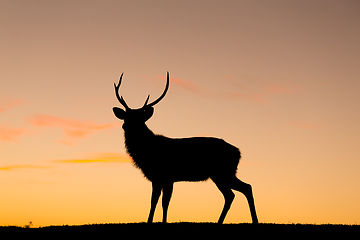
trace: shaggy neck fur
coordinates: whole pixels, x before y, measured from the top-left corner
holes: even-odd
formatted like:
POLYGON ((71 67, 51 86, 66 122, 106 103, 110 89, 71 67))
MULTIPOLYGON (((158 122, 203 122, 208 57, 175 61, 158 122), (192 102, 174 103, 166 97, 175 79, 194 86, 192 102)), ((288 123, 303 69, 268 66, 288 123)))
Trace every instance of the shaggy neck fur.
POLYGON ((125 146, 128 153, 133 159, 135 165, 141 169, 146 168, 146 160, 149 156, 149 153, 153 147, 156 141, 156 135, 144 124, 134 126, 128 126, 124 127, 125 146))

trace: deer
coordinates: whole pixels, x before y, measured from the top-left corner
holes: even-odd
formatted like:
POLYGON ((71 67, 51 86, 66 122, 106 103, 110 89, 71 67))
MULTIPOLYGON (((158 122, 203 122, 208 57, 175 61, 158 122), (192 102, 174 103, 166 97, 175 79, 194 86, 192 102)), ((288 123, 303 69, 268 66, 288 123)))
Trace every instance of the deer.
POLYGON ((164 98, 169 88, 169 72, 167 72, 167 77, 165 89, 160 97, 158 97, 154 102, 148 103, 150 96, 149 94, 143 106, 138 109, 133 109, 128 106, 124 99, 120 94, 120 87, 124 73, 121 74, 118 84, 114 84, 116 96, 119 102, 125 109, 117 107, 113 107, 113 112, 118 119, 123 120, 123 126, 126 152, 130 155, 134 164, 152 184, 151 204, 149 213, 147 223, 152 223, 157 203, 162 192, 162 201, 163 215, 162 222, 166 224, 169 203, 173 192, 173 186, 175 182, 185 181, 192 182, 204 181, 211 179, 223 195, 225 202, 218 223, 222 224, 230 208, 235 196, 232 190, 238 191, 244 194, 247 200, 249 207, 253 224, 257 224, 258 220, 255 208, 253 193, 251 185, 242 181, 236 177, 237 169, 241 156, 239 149, 219 138, 207 137, 171 138, 161 135, 155 134, 146 126, 146 121, 150 119, 154 112, 154 106, 164 98))

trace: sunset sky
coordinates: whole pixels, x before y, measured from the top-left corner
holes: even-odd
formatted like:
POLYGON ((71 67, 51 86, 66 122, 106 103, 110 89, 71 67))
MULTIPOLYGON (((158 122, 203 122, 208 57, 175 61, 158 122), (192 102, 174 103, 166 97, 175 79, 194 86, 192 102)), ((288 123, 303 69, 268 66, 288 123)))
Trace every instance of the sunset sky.
MULTIPOLYGON (((24 225, 32 221, 35 226, 51 225, 146 221, 150 207, 151 185, 131 163, 124 150, 122 122, 113 115, 112 107, 120 105, 115 97, 113 83, 118 81, 120 74, 124 72, 121 93, 130 107, 139 108, 150 93, 150 102, 159 97, 165 87, 166 71, 170 71, 170 87, 166 96, 155 108, 154 116, 146 123, 155 133, 173 137, 210 136, 221 138, 238 147, 243 155, 238 168, 238 178, 252 184, 259 221, 269 223, 325 223, 360 224, 360 1, 286 1, 72 1, 0 1, 0 225, 24 225)), ((167 221, 217 222, 223 206, 223 197, 211 180, 198 183, 175 183, 167 221)), ((224 223, 251 222, 250 213, 244 196, 236 191, 236 197, 224 223)), ((159 203, 154 220, 161 221, 162 208, 159 203)))

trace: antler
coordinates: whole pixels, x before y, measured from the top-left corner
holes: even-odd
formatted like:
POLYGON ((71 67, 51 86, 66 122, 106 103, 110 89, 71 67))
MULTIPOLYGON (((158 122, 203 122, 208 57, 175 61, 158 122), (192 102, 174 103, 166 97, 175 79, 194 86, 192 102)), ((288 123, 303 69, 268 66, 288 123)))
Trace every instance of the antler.
MULTIPOLYGON (((167 72, 167 81, 165 89, 161 96, 157 99, 151 103, 149 104, 147 104, 150 97, 150 95, 149 94, 142 108, 140 109, 147 107, 151 107, 155 105, 162 100, 165 96, 168 90, 169 86, 169 72, 167 72)), ((119 95, 119 89, 121 84, 122 78, 124 73, 122 73, 120 77, 118 85, 114 84, 116 96, 119 102, 124 106, 126 110, 130 110, 130 108, 126 103, 123 97, 119 95)))
POLYGON ((124 73, 122 73, 120 77, 118 85, 117 86, 114 82, 114 84, 116 96, 119 102, 124 106, 126 110, 130 109, 126 103, 122 96, 119 95, 119 89, 121 84, 122 78, 124 73))
POLYGON ((147 103, 149 99, 150 95, 148 96, 147 100, 146 100, 144 105, 143 108, 146 107, 150 107, 155 105, 162 100, 165 96, 168 90, 169 86, 169 72, 167 72, 167 81, 165 89, 163 93, 159 98, 152 102, 153 103, 147 104, 147 103))

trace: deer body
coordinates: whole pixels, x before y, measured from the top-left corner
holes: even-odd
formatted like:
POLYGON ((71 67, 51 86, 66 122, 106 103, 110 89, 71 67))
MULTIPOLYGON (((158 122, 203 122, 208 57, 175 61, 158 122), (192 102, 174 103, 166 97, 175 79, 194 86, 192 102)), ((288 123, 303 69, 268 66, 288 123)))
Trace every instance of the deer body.
POLYGON ((220 139, 214 138, 197 137, 191 138, 177 138, 179 139, 170 138, 160 135, 150 134, 146 133, 140 137, 140 141, 128 135, 125 129, 125 144, 127 151, 132 158, 135 164, 143 173, 146 178, 151 181, 168 181, 172 182, 185 181, 204 181, 212 176, 223 175, 228 175, 233 176, 236 172, 240 157, 240 153, 237 148, 220 139), (227 152, 232 154, 232 158, 222 159, 223 149, 229 150, 227 152), (228 161, 225 169, 221 169, 222 164, 221 161, 228 161))
POLYGON ((231 189, 242 192, 246 196, 249 205, 253 223, 257 223, 258 221, 255 209, 251 185, 243 182, 236 177, 237 167, 241 156, 239 149, 221 139, 209 137, 177 138, 170 138, 160 135, 156 135, 146 126, 145 122, 152 116, 153 112, 152 106, 159 102, 165 95, 169 85, 169 75, 167 75, 167 84, 164 93, 154 102, 147 104, 149 97, 147 99, 143 107, 139 109, 130 109, 124 100, 118 93, 121 82, 122 74, 118 86, 115 85, 116 95, 120 103, 125 107, 126 111, 115 107, 113 109, 115 115, 120 119, 124 120, 123 129, 124 129, 125 145, 127 151, 134 161, 135 166, 139 168, 147 179, 152 182, 153 189, 151 203, 151 207, 148 219, 149 224, 153 220, 154 212, 162 190, 163 196, 162 202, 163 208, 163 222, 167 221, 167 210, 171 198, 174 182, 183 181, 204 181, 211 178, 222 193, 225 199, 225 205, 217 223, 222 223, 229 209, 234 198, 234 194, 231 189))

